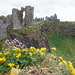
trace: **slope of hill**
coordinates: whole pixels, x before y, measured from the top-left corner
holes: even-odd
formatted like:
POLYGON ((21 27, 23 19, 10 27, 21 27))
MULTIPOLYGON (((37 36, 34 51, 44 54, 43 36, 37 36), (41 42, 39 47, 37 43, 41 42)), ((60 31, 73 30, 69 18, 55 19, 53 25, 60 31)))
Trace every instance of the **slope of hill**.
POLYGON ((64 36, 59 36, 55 35, 52 37, 46 36, 48 37, 48 41, 49 41, 51 47, 56 47, 57 48, 56 53, 56 54, 58 57, 61 56, 67 60, 68 61, 69 59, 72 63, 73 61, 74 68, 75 66, 75 38, 64 36))

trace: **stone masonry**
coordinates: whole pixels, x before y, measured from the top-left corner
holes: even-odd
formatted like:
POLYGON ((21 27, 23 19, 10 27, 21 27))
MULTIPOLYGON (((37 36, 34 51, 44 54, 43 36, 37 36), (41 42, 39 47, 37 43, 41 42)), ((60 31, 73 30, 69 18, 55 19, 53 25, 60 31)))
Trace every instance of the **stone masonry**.
POLYGON ((57 15, 55 13, 53 16, 49 17, 46 16, 46 22, 60 22, 60 19, 57 19, 57 15))
POLYGON ((14 29, 21 29, 21 24, 20 15, 20 11, 19 10, 14 8, 13 10, 12 8, 12 17, 13 19, 12 20, 14 29))
POLYGON ((11 25, 12 25, 12 15, 7 15, 6 18, 6 26, 11 25))
POLYGON ((24 26, 32 27, 31 26, 33 25, 33 21, 34 13, 33 15, 34 9, 34 7, 28 6, 26 6, 25 9, 25 15, 24 22, 24 26))
POLYGON ((33 15, 34 9, 34 7, 28 6, 24 7, 26 8, 21 7, 21 10, 19 10, 15 8, 12 9, 12 14, 10 15, 5 16, 7 17, 3 16, 0 16, 0 41, 3 37, 4 38, 7 36, 6 31, 7 26, 9 25, 13 25, 13 29, 21 29, 22 28, 22 24, 24 21, 24 26, 28 26, 29 27, 33 25, 33 21, 34 13, 33 15), (23 21, 23 13, 25 10, 25 17, 23 21))
POLYGON ((0 19, 0 42, 1 40, 1 39, 5 38, 7 35, 6 31, 6 27, 7 27, 5 23, 4 24, 2 19, 0 19))

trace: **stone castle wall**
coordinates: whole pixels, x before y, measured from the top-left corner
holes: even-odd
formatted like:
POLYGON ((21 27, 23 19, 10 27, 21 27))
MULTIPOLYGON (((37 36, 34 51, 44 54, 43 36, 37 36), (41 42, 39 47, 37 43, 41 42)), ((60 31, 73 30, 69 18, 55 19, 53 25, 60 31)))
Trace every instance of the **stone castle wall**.
POLYGON ((15 8, 12 9, 12 14, 10 15, 5 16, 7 17, 3 16, 0 16, 0 41, 3 37, 4 38, 7 36, 6 29, 8 25, 13 25, 13 29, 21 29, 22 28, 23 18, 23 12, 25 11, 24 25, 24 26, 28 26, 28 27, 33 25, 33 21, 34 13, 33 15, 34 11, 34 7, 28 6, 24 7, 26 8, 21 7, 21 10, 19 10, 15 8))
POLYGON ((57 19, 57 15, 55 13, 53 16, 49 17, 46 16, 45 21, 48 22, 60 22, 60 19, 57 19))

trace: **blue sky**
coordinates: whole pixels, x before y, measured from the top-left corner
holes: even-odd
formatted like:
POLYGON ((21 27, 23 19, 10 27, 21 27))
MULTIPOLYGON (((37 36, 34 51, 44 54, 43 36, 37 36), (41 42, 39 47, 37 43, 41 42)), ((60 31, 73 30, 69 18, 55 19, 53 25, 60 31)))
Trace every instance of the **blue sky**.
POLYGON ((61 21, 75 21, 75 0, 0 0, 0 15, 5 15, 5 16, 12 13, 12 8, 16 8, 20 9, 22 7, 26 7, 24 6, 31 5, 33 8, 34 6, 34 17, 38 16, 36 17, 42 17, 54 15, 56 13, 58 17, 61 21))

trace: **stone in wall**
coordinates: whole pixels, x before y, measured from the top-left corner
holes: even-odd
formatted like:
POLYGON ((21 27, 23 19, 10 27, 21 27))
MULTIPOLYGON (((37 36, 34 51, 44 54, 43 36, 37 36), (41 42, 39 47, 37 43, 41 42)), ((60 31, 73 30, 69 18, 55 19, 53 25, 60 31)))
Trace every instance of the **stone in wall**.
POLYGON ((24 25, 27 26, 31 27, 33 24, 33 20, 34 14, 33 16, 34 8, 35 7, 27 6, 25 8, 25 16, 24 21, 24 25))
POLYGON ((12 25, 12 15, 7 15, 6 18, 6 26, 11 25, 12 25))
POLYGON ((46 22, 49 22, 49 17, 46 16, 46 22))
POLYGON ((20 17, 21 14, 19 10, 14 8, 12 10, 12 16, 13 28, 16 29, 21 29, 22 25, 21 24, 21 19, 20 21, 21 15, 20 17))
POLYGON ((25 8, 21 7, 20 14, 20 19, 21 25, 23 22, 23 13, 25 10, 25 8))
POLYGON ((7 36, 6 29, 7 26, 5 25, 7 24, 2 22, 5 20, 1 19, 0 20, 0 41, 7 36))

